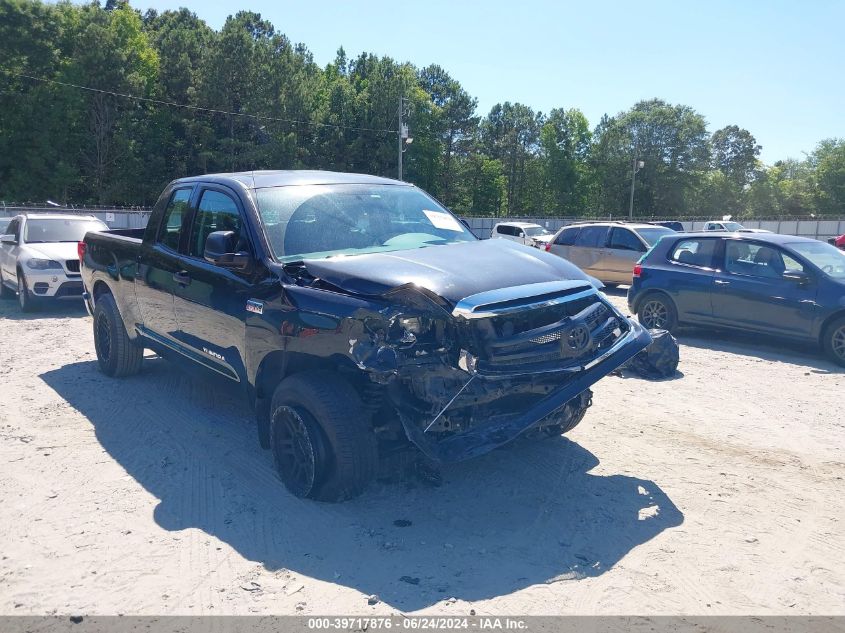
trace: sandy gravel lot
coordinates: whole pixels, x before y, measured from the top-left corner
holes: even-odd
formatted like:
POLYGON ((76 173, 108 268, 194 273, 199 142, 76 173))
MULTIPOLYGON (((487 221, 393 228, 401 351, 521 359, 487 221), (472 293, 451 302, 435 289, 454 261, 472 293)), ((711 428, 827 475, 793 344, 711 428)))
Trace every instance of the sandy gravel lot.
POLYGON ((80 309, 64 308, 30 316, 20 315, 15 302, 0 303, 0 536, 0 614, 247 614, 375 614, 403 612, 502 614, 845 614, 845 373, 803 348, 696 330, 681 334, 681 376, 653 383, 629 376, 606 378, 595 387, 594 407, 569 438, 525 441, 475 461, 448 468, 439 490, 411 482, 374 485, 364 497, 338 506, 295 500, 276 479, 269 454, 259 449, 252 420, 238 391, 221 379, 193 376, 159 359, 149 357, 140 376, 118 382, 97 373, 88 317, 80 309))

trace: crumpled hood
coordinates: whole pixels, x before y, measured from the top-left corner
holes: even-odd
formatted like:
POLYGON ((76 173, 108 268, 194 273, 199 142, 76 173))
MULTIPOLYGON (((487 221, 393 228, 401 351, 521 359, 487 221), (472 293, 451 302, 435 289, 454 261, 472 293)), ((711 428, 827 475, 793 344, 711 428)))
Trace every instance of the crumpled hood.
POLYGON ((30 257, 48 259, 58 261, 62 263, 67 260, 74 260, 78 259, 77 246, 77 242, 57 242, 55 243, 33 243, 24 245, 25 251, 30 257))
POLYGON ((454 305, 462 298, 485 291, 534 283, 565 280, 592 281, 586 274, 566 260, 538 249, 502 239, 488 240, 382 253, 323 259, 306 259, 303 263, 310 274, 350 293, 377 296, 399 286, 411 284, 427 289, 454 305))

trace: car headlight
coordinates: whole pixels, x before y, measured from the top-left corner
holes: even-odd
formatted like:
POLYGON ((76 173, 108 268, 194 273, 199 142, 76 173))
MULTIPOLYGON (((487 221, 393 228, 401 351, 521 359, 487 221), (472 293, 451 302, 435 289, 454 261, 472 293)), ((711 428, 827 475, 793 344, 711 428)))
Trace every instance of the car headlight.
POLYGON ((54 260, 35 258, 31 258, 26 263, 27 267, 37 270, 63 269, 60 263, 54 260))

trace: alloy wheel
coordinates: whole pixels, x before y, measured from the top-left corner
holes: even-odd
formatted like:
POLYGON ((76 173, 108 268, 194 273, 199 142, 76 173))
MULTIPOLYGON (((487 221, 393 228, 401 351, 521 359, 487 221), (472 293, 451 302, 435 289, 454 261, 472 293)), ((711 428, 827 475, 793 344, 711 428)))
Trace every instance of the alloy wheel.
POLYGON ((653 300, 647 302, 642 309, 642 322, 645 327, 649 329, 663 329, 667 325, 669 318, 668 310, 665 304, 658 300, 653 300))
POLYGON ((833 332, 831 339, 831 348, 834 354, 840 359, 845 360, 845 324, 833 332))
POLYGON ((305 420, 308 414, 289 406, 282 406, 274 412, 273 451, 277 468, 282 479, 288 488, 298 496, 307 496, 314 488, 323 458, 323 452, 319 439, 312 430, 314 427, 305 420))

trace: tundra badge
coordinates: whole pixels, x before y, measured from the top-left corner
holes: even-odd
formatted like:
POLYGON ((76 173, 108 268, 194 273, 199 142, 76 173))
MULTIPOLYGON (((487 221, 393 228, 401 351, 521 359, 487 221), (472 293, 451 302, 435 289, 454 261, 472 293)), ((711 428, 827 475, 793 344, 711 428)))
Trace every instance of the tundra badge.
POLYGON ((263 302, 257 300, 249 299, 246 303, 246 311, 258 314, 263 314, 263 309, 264 305, 263 302))

